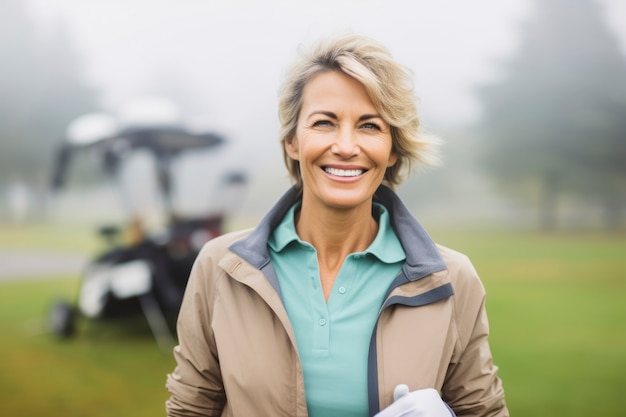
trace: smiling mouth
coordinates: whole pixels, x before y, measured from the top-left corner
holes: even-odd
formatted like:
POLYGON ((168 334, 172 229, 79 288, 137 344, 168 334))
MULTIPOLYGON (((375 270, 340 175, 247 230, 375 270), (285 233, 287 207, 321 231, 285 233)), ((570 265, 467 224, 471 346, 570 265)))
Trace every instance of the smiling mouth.
POLYGON ((324 171, 329 174, 332 175, 342 177, 356 177, 361 175, 366 171, 362 169, 346 169, 348 170, 340 169, 336 168, 324 167, 324 171))

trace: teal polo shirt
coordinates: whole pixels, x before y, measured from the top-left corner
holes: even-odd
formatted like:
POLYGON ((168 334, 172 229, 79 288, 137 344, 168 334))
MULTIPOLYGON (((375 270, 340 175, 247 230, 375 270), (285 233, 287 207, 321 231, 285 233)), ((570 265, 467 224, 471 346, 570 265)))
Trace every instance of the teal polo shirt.
POLYGON ((297 347, 303 370, 308 410, 311 417, 368 416, 367 375, 367 361, 370 338, 385 294, 391 282, 399 273, 406 257, 403 249, 390 224, 387 210, 380 204, 374 202, 373 213, 379 224, 378 232, 373 242, 365 251, 351 254, 345 259, 326 303, 321 286, 316 249, 298 237, 295 226, 295 214, 301 203, 297 203, 288 212, 268 240, 268 248, 280 285, 285 307, 295 332, 297 347))

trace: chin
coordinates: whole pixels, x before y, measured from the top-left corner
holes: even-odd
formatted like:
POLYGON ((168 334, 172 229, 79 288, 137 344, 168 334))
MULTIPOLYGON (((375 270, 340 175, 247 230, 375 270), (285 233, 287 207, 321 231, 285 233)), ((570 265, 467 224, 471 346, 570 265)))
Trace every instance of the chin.
POLYGON ((324 199, 325 204, 329 207, 340 209, 348 209, 356 207, 366 203, 370 203, 372 199, 373 195, 360 192, 354 192, 343 190, 338 190, 334 192, 327 194, 324 199))

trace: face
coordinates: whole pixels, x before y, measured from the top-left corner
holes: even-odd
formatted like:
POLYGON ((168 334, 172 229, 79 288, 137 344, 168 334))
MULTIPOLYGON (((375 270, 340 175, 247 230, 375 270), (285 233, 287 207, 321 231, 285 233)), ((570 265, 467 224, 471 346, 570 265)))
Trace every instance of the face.
POLYGON ((303 204, 314 204, 339 209, 347 209, 366 204, 371 207, 373 195, 383 179, 386 169, 396 163, 397 157, 392 151, 392 140, 390 127, 382 118, 372 103, 363 85, 354 79, 340 72, 330 71, 316 75, 308 82, 303 91, 302 104, 295 136, 284 145, 290 158, 299 161, 303 187, 303 204))

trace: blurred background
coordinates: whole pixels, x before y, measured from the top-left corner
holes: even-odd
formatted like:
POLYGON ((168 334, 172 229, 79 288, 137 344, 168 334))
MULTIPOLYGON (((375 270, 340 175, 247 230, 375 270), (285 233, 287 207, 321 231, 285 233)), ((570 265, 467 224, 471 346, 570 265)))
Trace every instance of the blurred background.
POLYGON ((301 47, 324 35, 352 31, 378 38, 413 73, 424 130, 443 139, 443 166, 417 170, 398 192, 437 241, 469 254, 488 288, 493 345, 513 415, 620 415, 626 405, 622 392, 626 387, 626 309, 624 304, 626 263, 626 3, 619 0, 417 0, 292 2, 288 1, 164 0, 0 0, 0 327, 0 414, 29 416, 57 411, 69 415, 152 415, 163 412, 165 374, 174 366, 166 347, 145 307, 138 323, 125 316, 110 326, 96 320, 78 324, 73 339, 61 338, 50 323, 55 299, 70 300, 66 307, 82 301, 87 266, 123 247, 134 250, 147 241, 174 260, 192 256, 196 246, 213 234, 254 225, 289 185, 278 142, 277 91, 281 77, 301 47), (199 141, 218 137, 220 145, 207 150, 199 141), (184 135, 185 152, 171 144, 184 135), (32 396, 46 399, 34 405, 32 396))

